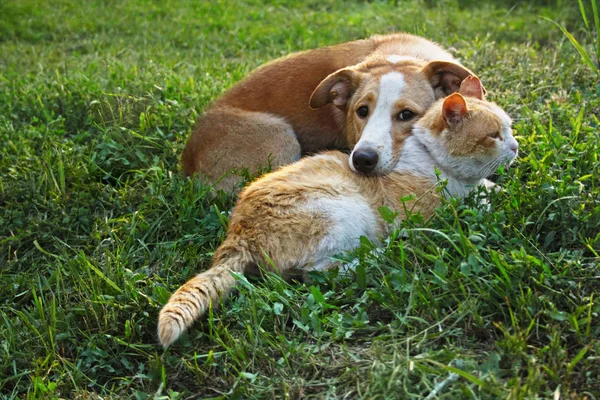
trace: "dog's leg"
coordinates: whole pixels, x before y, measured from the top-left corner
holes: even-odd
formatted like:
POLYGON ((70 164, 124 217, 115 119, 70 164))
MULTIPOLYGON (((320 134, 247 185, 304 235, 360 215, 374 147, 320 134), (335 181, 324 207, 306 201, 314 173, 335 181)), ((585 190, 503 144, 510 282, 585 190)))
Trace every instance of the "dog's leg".
POLYGON ((234 190, 241 179, 238 175, 228 174, 231 170, 239 168, 247 168, 250 172, 254 172, 261 167, 267 166, 270 160, 273 169, 297 161, 301 155, 300 145, 291 126, 283 119, 272 114, 246 111, 231 107, 222 106, 209 110, 201 119, 187 142, 181 157, 181 163, 185 174, 189 176, 197 174, 211 183, 221 180, 214 186, 219 189, 234 190))

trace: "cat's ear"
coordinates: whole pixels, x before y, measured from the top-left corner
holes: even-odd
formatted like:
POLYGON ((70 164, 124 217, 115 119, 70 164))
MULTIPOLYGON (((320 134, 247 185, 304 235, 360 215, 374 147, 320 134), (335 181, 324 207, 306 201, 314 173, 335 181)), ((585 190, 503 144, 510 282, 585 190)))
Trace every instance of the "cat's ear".
POLYGON ((467 114, 468 112, 467 106, 465 100, 462 95, 458 93, 454 93, 446 98, 444 101, 442 109, 442 113, 445 120, 449 125, 454 125, 461 121, 467 114))
POLYGON ((330 103, 339 108, 344 109, 349 100, 352 96, 359 85, 362 77, 361 73, 350 68, 344 68, 333 73, 326 77, 317 87, 312 94, 308 105, 313 109, 318 109, 330 103))
POLYGON ((469 97, 473 97, 483 101, 484 94, 484 90, 482 85, 479 79, 475 75, 470 75, 461 82, 459 93, 464 96, 469 97))

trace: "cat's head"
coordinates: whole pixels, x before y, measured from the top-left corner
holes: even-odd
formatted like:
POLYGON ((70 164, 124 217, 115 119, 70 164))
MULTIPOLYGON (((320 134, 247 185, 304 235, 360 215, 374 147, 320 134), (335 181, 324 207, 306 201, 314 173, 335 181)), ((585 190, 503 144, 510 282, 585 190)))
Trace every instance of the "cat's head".
POLYGON ((502 109, 495 104, 484 100, 480 80, 473 76, 465 79, 461 84, 460 91, 436 102, 418 122, 413 130, 415 136, 427 149, 439 167, 445 172, 467 182, 474 182, 485 178, 495 172, 500 165, 510 165, 517 155, 519 145, 513 136, 511 126, 512 120, 502 109))

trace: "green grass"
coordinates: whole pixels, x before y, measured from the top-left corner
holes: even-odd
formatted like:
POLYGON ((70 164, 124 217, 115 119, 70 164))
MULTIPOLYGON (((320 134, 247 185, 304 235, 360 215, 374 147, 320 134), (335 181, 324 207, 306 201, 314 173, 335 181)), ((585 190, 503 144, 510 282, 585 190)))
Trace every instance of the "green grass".
POLYGON ((600 398, 600 86, 597 75, 583 63, 578 52, 548 18, 565 27, 589 52, 594 52, 576 2, 428 1, 373 2, 332 0, 249 2, 7 0, 0 2, 0 394, 1 398, 190 398, 443 398, 600 398), (226 306, 211 313, 166 353, 158 346, 155 331, 157 313, 172 291, 196 272, 206 268, 225 231, 222 222, 234 200, 225 194, 215 195, 198 183, 181 177, 177 161, 185 141, 202 110, 223 91, 261 63, 291 52, 399 30, 422 34, 447 46, 483 79, 491 97, 513 116, 522 151, 517 163, 497 177, 503 191, 491 195, 491 211, 478 208, 476 196, 463 203, 449 201, 429 223, 414 215, 379 255, 367 242, 354 255, 360 261, 355 275, 315 274, 313 285, 289 284, 270 274, 265 280, 240 280, 240 291, 226 306))

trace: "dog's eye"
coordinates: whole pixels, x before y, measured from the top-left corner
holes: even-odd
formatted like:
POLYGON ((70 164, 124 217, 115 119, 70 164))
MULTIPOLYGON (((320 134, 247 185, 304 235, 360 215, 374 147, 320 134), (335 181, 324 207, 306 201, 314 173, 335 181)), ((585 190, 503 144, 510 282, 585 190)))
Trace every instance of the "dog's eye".
POLYGON ((398 119, 403 121, 407 121, 412 119, 415 117, 415 113, 413 111, 406 109, 404 110, 402 110, 398 115, 398 119))
POLYGON ((368 116, 368 114, 369 110, 367 106, 360 106, 356 111, 357 115, 361 118, 364 118, 368 116))

